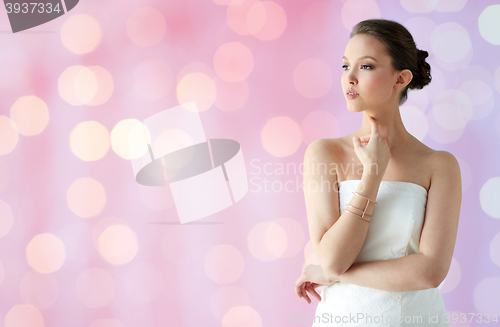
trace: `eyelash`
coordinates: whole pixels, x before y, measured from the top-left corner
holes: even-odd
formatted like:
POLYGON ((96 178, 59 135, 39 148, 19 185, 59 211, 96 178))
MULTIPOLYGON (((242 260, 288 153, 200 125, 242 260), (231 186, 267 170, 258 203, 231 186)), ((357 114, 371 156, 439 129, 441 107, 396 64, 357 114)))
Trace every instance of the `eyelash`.
MULTIPOLYGON (((361 67, 368 67, 366 68, 371 69, 374 68, 370 65, 361 65, 361 67)), ((345 71, 347 66, 348 67, 347 65, 346 65, 342 65, 342 67, 345 71)))

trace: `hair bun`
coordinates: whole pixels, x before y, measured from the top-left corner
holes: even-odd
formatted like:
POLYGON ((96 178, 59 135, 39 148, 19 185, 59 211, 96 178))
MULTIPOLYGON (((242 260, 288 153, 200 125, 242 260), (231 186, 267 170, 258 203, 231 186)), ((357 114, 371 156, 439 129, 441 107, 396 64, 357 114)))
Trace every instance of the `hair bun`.
POLYGON ((425 60, 429 55, 427 51, 417 49, 417 66, 412 80, 409 85, 409 89, 422 89, 426 85, 430 83, 432 78, 430 72, 431 68, 429 64, 425 60))

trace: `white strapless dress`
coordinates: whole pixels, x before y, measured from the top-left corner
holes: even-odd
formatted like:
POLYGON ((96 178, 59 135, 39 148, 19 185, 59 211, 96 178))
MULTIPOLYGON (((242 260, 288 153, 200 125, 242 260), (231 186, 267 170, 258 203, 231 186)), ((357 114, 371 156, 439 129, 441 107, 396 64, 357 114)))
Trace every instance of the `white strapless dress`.
MULTIPOLYGON (((446 311, 442 297, 438 288, 415 291, 399 292, 394 292, 365 287, 344 282, 337 282, 330 286, 322 288, 321 295, 322 299, 318 304, 314 318, 313 327, 328 326, 382 326, 389 327, 412 326, 449 326, 445 319, 446 311)), ((384 260, 399 258, 411 254, 419 253, 419 244, 424 218, 427 199, 427 190, 420 185, 411 182, 389 181, 382 181, 376 198, 378 204, 374 206, 373 214, 364 244, 355 262, 364 262, 384 260)), ((360 180, 347 180, 339 183, 339 189, 340 211, 343 212, 353 196, 352 191, 356 191, 360 180)))

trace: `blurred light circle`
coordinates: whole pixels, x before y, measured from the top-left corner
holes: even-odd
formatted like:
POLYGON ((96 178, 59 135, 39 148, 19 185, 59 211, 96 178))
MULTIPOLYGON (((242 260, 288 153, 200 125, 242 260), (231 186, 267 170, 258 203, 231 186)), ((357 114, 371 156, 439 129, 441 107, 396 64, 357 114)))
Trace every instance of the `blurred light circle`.
POLYGON ((428 131, 428 124, 427 119, 424 113, 419 109, 413 106, 404 105, 400 109, 401 118, 405 127, 408 131, 411 134, 421 141, 426 135, 428 131))
POLYGON ((286 244, 286 248, 280 256, 283 258, 287 258, 292 257, 296 255, 301 252, 304 246, 305 239, 304 232, 302 227, 296 220, 289 218, 281 218, 274 221, 274 223, 278 225, 283 230, 285 234, 286 244))
POLYGON ((427 106, 429 102, 429 96, 427 91, 424 87, 424 89, 416 90, 412 90, 408 93, 408 97, 406 103, 405 101, 405 105, 408 104, 417 106, 419 108, 423 108, 420 110, 424 111, 427 106))
POLYGON ((59 238, 52 234, 48 233, 39 234, 32 238, 26 248, 26 258, 28 263, 36 272, 44 274, 55 272, 62 266, 66 258, 66 253, 64 243, 59 238))
POLYGON ((251 50, 240 42, 229 42, 220 46, 215 53, 213 58, 215 71, 219 77, 228 82, 238 82, 246 79, 254 68, 254 62, 251 50))
POLYGON ((98 87, 97 83, 97 79, 93 72, 88 67, 84 67, 79 70, 74 79, 74 88, 76 97, 83 103, 86 104, 90 102, 94 98, 97 93, 98 87))
POLYGON ((165 274, 157 267, 151 263, 145 262, 137 263, 129 267, 123 274, 123 280, 124 288, 130 299, 137 303, 145 303, 153 301, 158 298, 164 289, 165 285, 165 274))
POLYGON ((438 25, 428 17, 420 16, 409 18, 404 25, 410 32, 418 48, 427 51, 432 54, 431 36, 438 25))
POLYGON ((467 30, 457 23, 452 22, 450 23, 444 23, 439 25, 434 31, 431 36, 432 49, 435 56, 444 62, 449 63, 455 63, 464 59, 471 50, 472 46, 470 40, 467 30))
POLYGON ((127 21, 126 28, 127 26, 127 34, 130 40, 139 46, 144 47, 152 46, 158 44, 164 36, 166 32, 166 23, 163 15, 156 9, 149 7, 144 7, 136 10, 131 14, 127 21))
POLYGON ((247 22, 249 31, 258 39, 264 41, 273 40, 281 36, 286 28, 287 24, 287 20, 285 11, 280 5, 273 1, 259 1, 251 7, 247 15, 247 22))
POLYGON ((194 73, 201 73, 207 76, 212 79, 216 78, 216 73, 212 67, 204 63, 200 62, 192 62, 182 67, 182 69, 177 73, 176 80, 175 78, 176 83, 180 82, 186 75, 194 73))
POLYGON ((43 317, 40 311, 33 306, 28 304, 17 304, 10 308, 5 316, 4 323, 4 327, 44 327, 44 322, 43 317))
POLYGON ((198 113, 209 109, 214 103, 217 96, 214 80, 202 73, 192 73, 184 76, 177 85, 176 93, 178 103, 187 103, 192 101, 196 102, 198 113))
POLYGON ((2 237, 9 233, 13 225, 13 220, 14 222, 12 211, 10 207, 7 203, 0 199, 0 237, 2 237))
POLYGON ((492 177, 487 180, 481 188, 479 194, 480 200, 480 204, 483 211, 490 216, 494 218, 500 218, 500 177, 492 177))
POLYGON ((76 54, 82 54, 91 52, 97 48, 102 39, 102 30, 97 20, 86 14, 70 15, 61 27, 61 38, 63 46, 70 51, 76 54))
POLYGON ((10 119, 16 124, 14 125, 19 133, 25 136, 37 135, 43 131, 49 122, 49 113, 48 108, 44 101, 35 96, 24 96, 17 99, 10 109, 10 119))
MULTIPOLYGON (((258 223, 251 229, 247 236, 247 245, 250 252, 254 257, 261 261, 270 261, 275 260, 283 255, 287 249, 288 243, 287 235, 285 231, 281 226, 281 225, 275 222, 268 221, 258 223)), ((282 222, 284 226, 287 222, 282 222)))
POLYGON ((5 116, 0 116, 0 155, 4 155, 8 154, 13 151, 17 144, 19 138, 18 134, 17 129, 14 122, 9 118, 5 116))
POLYGON ((34 271, 30 271, 24 276, 19 285, 21 298, 25 303, 30 304, 39 309, 45 309, 51 307, 56 301, 59 295, 59 287, 56 278, 51 274, 40 274, 34 271))
POLYGON ((461 11, 467 2, 467 0, 438 0, 438 1, 435 7, 435 11, 442 12, 456 12, 461 11))
POLYGON ((499 231, 493 238, 490 243, 489 249, 490 251, 490 256, 493 263, 499 267, 500 267, 500 233, 499 231))
POLYGON ((434 101, 432 109, 432 113, 436 122, 441 126, 449 130, 455 130, 464 128, 467 123, 471 118, 473 113, 472 105, 470 100, 466 94, 459 90, 447 90, 442 92, 439 98, 434 101))
POLYGON ((248 84, 245 80, 238 82, 227 82, 217 76, 214 81, 216 87, 216 91, 217 97, 214 104, 216 106, 223 111, 229 112, 230 111, 234 111, 242 108, 247 101, 249 97, 249 91, 248 84))
POLYGON ((289 156, 295 153, 301 145, 302 143, 301 129, 297 122, 289 117, 283 116, 279 117, 275 117, 266 122, 261 131, 261 142, 265 150, 272 155, 276 157, 284 157, 289 156))
MULTIPOLYGON (((77 92, 75 84, 75 80, 80 71, 86 67, 79 65, 66 68, 61 74, 58 79, 58 91, 61 98, 68 103, 74 106, 85 104, 77 95, 77 93, 85 93, 80 91, 77 92)), ((88 76, 90 74, 85 74, 88 76)), ((79 78, 82 80, 82 77, 79 78)))
POLYGON ((381 16, 380 9, 375 0, 347 0, 341 10, 342 22, 345 28, 350 32, 355 25, 359 22, 367 19, 380 18, 381 16))
POLYGON ((249 30, 248 13, 256 3, 261 2, 258 0, 238 0, 236 1, 232 1, 228 6, 226 11, 227 23, 232 30, 237 33, 241 35, 248 35, 252 33, 249 30))
POLYGON ((129 143, 134 140, 144 140, 142 125, 146 126, 140 121, 134 118, 120 120, 111 131, 111 146, 114 152, 122 158, 127 160, 139 158, 149 151, 146 142, 137 142, 129 143), (138 133, 140 133, 137 138, 133 135, 138 133), (140 128, 133 128, 137 126, 138 124, 140 128))
POLYGON ((311 39, 318 42, 327 43, 334 40, 340 29, 340 20, 336 19, 332 19, 332 13, 335 12, 336 8, 332 3, 326 2, 320 2, 318 3, 311 3, 303 13, 301 17, 302 28, 305 34, 311 39))
POLYGON ((221 244, 213 247, 207 254, 204 261, 205 271, 208 277, 215 282, 219 284, 229 284, 238 280, 242 274, 244 269, 244 260, 239 250, 232 246, 227 244, 221 244))
POLYGON ((309 113, 304 119, 301 124, 302 137, 305 144, 309 144, 316 139, 336 137, 340 137, 339 123, 337 119, 331 113, 326 111, 317 110, 309 113))
POLYGON ((80 217, 85 218, 91 217, 97 215, 103 208, 106 202, 106 193, 103 186, 93 178, 87 177, 76 179, 67 190, 67 200, 68 206, 73 213, 80 217))
POLYGON ((229 310, 232 306, 247 306, 251 305, 249 296, 246 291, 242 288, 238 286, 233 284, 234 285, 225 285, 220 287, 211 298, 211 309, 213 314, 218 320, 222 320, 224 316, 229 310))
POLYGON ((483 10, 478 19, 479 30, 480 34, 485 40, 494 45, 500 45, 500 4, 495 4, 487 7, 483 10))
POLYGON ((86 161, 95 161, 101 159, 108 151, 110 147, 110 139, 108 131, 103 125, 96 121, 83 121, 74 127, 70 134, 70 147, 72 152, 80 159, 86 161))
POLYGON ((138 242, 136 234, 128 226, 122 225, 112 225, 105 229, 100 236, 98 241, 99 247, 99 251, 103 258, 113 265, 122 265, 131 261, 136 255, 138 251, 138 242))
MULTIPOLYGON (((465 127, 450 130, 442 126, 442 121, 437 122, 432 109, 426 115, 427 120, 428 124, 428 131, 427 135, 437 142, 441 144, 449 144, 457 141, 464 133, 465 127)), ((446 119, 446 115, 456 112, 456 107, 448 104, 443 105, 444 109, 444 113, 441 113, 441 119, 446 119)), ((459 122, 458 126, 463 124, 460 123, 462 119, 455 119, 454 122, 459 122)), ((458 116, 461 117, 460 113, 458 116)))
POLYGON ((423 90, 425 90, 427 94, 428 98, 428 102, 431 102, 438 98, 445 89, 446 85, 445 77, 441 70, 436 65, 432 65, 431 70, 432 79, 431 83, 421 90, 411 90, 409 93, 409 99, 411 98, 411 94, 417 92, 417 93, 423 90))
POLYGON ((264 233, 264 242, 267 249, 270 253, 277 257, 281 257, 285 251, 287 247, 288 239, 287 241, 287 236, 285 232, 281 226, 274 222, 271 222, 267 227, 264 233))
POLYGON ((96 81, 96 91, 93 96, 86 104, 90 106, 96 106, 101 105, 107 102, 113 93, 114 89, 114 85, 112 76, 105 68, 98 66, 91 66, 87 68, 92 74, 96 81))
POLYGON ((318 98, 326 95, 333 85, 333 78, 330 66, 321 60, 316 58, 312 58, 310 59, 306 59, 299 63, 293 72, 293 80, 295 89, 303 96, 307 98, 318 98))
POLYGON ((487 277, 481 280, 477 284, 474 288, 473 293, 473 301, 474 307, 478 313, 488 314, 497 313, 500 311, 500 277, 487 277))
POLYGON ((474 107, 473 116, 470 118, 474 120, 481 119, 489 115, 494 105, 493 97, 494 93, 490 86, 481 80, 469 80, 464 82, 460 85, 458 89, 468 96, 471 101, 471 103, 474 107))
POLYGON ((90 325, 89 327, 125 327, 125 325, 118 320, 116 319, 95 319, 90 325))
POLYGON ((225 314, 222 320, 222 327, 262 327, 262 320, 258 312, 252 308, 248 306, 234 306, 225 314))
POLYGON ((400 0, 400 2, 403 8, 409 12, 414 13, 424 13, 431 12, 436 6, 439 0, 400 0))
POLYGON ((458 262, 455 258, 452 258, 452 260, 449 271, 446 277, 443 281, 438 287, 441 293, 446 293, 451 291, 454 290, 459 283, 461 279, 461 271, 460 266, 458 262))
POLYGON ((85 305, 90 308, 97 308, 105 306, 111 302, 115 294, 115 283, 113 278, 110 273, 100 268, 89 268, 82 272, 76 281, 76 290, 78 299, 85 305))
POLYGON ((127 225, 127 223, 122 219, 116 216, 109 216, 99 219, 99 220, 94 226, 92 229, 92 243, 94 247, 98 252, 99 250, 99 238, 106 228, 113 225, 127 225))
POLYGON ((140 63, 134 71, 134 89, 144 97, 151 100, 159 99, 166 96, 172 88, 174 84, 174 76, 172 70, 168 64, 164 60, 149 59, 140 63))
POLYGON ((264 1, 258 1, 253 4, 248 11, 246 17, 247 24, 247 28, 250 34, 253 34, 257 32, 262 29, 266 22, 268 18, 266 14, 266 9, 264 5, 264 1))

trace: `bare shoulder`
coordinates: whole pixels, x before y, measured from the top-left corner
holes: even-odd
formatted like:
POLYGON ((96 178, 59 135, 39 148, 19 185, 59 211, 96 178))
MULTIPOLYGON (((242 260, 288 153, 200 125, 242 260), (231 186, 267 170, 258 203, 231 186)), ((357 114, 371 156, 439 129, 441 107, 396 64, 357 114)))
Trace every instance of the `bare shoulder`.
POLYGON ((444 178, 445 179, 456 179, 460 180, 461 176, 460 167, 458 161, 455 156, 451 153, 447 151, 441 150, 434 150, 430 158, 430 163, 432 166, 432 170, 431 185, 433 180, 444 178))
POLYGON ((317 139, 310 143, 307 148, 305 155, 307 159, 314 159, 324 161, 324 160, 329 161, 334 160, 340 153, 341 149, 341 145, 338 139, 334 138, 324 138, 320 139, 317 139))

